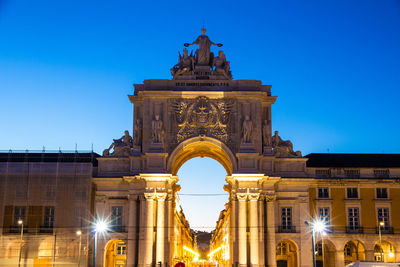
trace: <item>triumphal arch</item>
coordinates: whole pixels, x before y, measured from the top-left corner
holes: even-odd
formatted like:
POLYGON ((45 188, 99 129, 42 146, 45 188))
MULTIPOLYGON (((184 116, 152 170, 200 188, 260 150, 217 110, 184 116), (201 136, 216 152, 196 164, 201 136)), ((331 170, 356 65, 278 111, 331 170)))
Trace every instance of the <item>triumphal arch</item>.
MULTIPOLYGON (((301 151, 294 151, 292 143, 281 138, 276 130, 272 134, 271 119, 272 106, 278 97, 271 95, 271 85, 264 85, 259 80, 233 80, 230 65, 223 51, 211 52, 223 45, 212 42, 203 29, 201 34, 193 43, 186 43, 176 65, 171 68, 171 79, 151 79, 135 85, 133 94, 129 96, 134 112, 132 137, 128 131, 119 139, 115 139, 109 148, 105 149, 102 157, 98 158, 98 175, 94 180, 96 196, 95 203, 97 216, 108 214, 111 207, 123 207, 128 213, 123 223, 127 228, 113 233, 108 239, 100 240, 99 247, 108 248, 112 239, 126 244, 126 266, 172 266, 177 262, 190 258, 190 250, 195 251, 192 233, 177 202, 178 182, 177 172, 184 163, 194 157, 209 157, 216 160, 225 168, 227 173, 225 189, 230 196, 218 233, 223 233, 220 238, 215 238, 214 250, 224 251, 225 266, 277 266, 276 249, 282 240, 296 239, 296 256, 291 259, 294 265, 311 266, 311 245, 310 236, 300 222, 295 237, 290 227, 280 239, 276 238, 276 220, 280 219, 276 201, 277 190, 283 199, 298 206, 299 210, 308 211, 308 187, 300 180, 306 176, 306 159, 301 157, 301 151), (290 184, 284 182, 282 177, 292 179, 290 184), (302 182, 289 190, 297 180, 302 182), (223 244, 217 250, 218 243, 223 244)), ((107 249, 99 253, 97 262, 99 266, 119 259, 109 259, 107 249)), ((305 212, 298 216, 303 222, 308 219, 305 212)))

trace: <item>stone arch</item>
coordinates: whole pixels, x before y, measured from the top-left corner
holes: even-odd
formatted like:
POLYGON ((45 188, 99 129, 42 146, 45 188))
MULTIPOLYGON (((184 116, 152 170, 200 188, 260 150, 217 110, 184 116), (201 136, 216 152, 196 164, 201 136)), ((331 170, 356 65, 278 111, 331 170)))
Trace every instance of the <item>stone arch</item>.
POLYGON ((287 239, 283 239, 277 244, 276 249, 276 255, 277 267, 298 267, 299 265, 299 250, 297 244, 293 240, 287 239))
POLYGON ((352 263, 352 262, 363 261, 365 260, 365 247, 363 243, 361 241, 357 240, 353 240, 346 242, 346 243, 344 247, 344 261, 345 265, 352 263))
POLYGON ((317 241, 316 244, 316 260, 317 266, 330 267, 335 267, 336 265, 335 261, 336 255, 336 248, 332 241, 328 240, 330 239, 321 238, 321 240, 317 241))
POLYGON ((395 247, 392 242, 386 240, 382 240, 382 242, 376 242, 373 249, 374 253, 374 260, 380 262, 395 262, 396 258, 395 256, 396 254, 395 247))
POLYGON ((232 175, 237 169, 237 162, 235 157, 231 150, 223 143, 218 140, 213 138, 200 136, 201 137, 194 137, 186 140, 180 143, 173 151, 170 155, 167 165, 167 171, 171 174, 176 175, 180 167, 187 161, 193 158, 198 157, 208 157, 213 159, 219 162, 225 169, 228 175, 232 175))
POLYGON ((108 241, 106 245, 105 244, 104 255, 104 267, 125 267, 127 258, 126 254, 127 250, 126 243, 123 241, 119 239, 113 239, 109 241, 108 241))

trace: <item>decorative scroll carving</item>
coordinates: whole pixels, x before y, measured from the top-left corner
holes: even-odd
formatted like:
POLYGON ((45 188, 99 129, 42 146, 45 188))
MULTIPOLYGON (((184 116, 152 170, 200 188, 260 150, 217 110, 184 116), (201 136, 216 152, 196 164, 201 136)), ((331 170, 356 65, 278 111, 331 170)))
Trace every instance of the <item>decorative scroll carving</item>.
POLYGON ((188 138, 200 135, 205 135, 214 137, 226 143, 228 142, 229 138, 227 127, 227 125, 230 120, 230 116, 233 105, 233 101, 229 100, 211 100, 206 97, 202 96, 195 99, 187 100, 179 100, 173 103, 173 107, 175 111, 175 119, 177 126, 179 129, 176 136, 176 142, 178 143, 188 138))

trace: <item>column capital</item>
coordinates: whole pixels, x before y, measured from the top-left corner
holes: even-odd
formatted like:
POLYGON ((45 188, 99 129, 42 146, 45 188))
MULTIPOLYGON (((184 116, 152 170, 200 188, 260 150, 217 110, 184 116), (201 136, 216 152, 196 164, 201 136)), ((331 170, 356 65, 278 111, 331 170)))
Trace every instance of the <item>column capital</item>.
POLYGON ((144 193, 144 196, 146 200, 154 200, 156 196, 156 193, 144 193))
POLYGON ((259 199, 260 195, 260 193, 250 193, 249 192, 248 197, 250 201, 255 201, 259 199))
POLYGON ((247 193, 236 193, 236 196, 239 201, 243 201, 247 200, 248 193, 247 195, 247 193))
POLYGON ((156 197, 158 201, 165 201, 167 197, 167 193, 156 193, 156 197))
POLYGON ((267 191, 265 194, 265 200, 268 202, 274 201, 276 200, 276 196, 275 191, 267 191))

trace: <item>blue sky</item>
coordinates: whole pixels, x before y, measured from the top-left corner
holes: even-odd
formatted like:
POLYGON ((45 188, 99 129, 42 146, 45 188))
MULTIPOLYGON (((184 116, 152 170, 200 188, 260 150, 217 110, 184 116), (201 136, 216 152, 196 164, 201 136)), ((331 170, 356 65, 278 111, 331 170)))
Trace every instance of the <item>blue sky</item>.
MULTIPOLYGON (((279 130, 282 137, 293 142, 295 150, 300 150, 304 153, 321 152, 400 153, 399 133, 400 45, 400 0, 375 1, 359 0, 249 1, 203 1, 199 2, 181 1, 34 1, 0 0, 0 117, 0 149, 64 149, 90 149, 93 142, 94 150, 99 153, 110 144, 113 138, 120 137, 125 129, 132 130, 132 107, 126 95, 133 93, 132 84, 155 78, 170 79, 169 69, 177 62, 177 55, 185 42, 192 42, 199 34, 204 21, 209 36, 213 41, 224 43, 223 49, 230 63, 234 79, 256 79, 272 86, 272 94, 279 96, 273 108, 273 130, 279 130)), ((209 183, 221 194, 224 179, 216 178, 209 183)), ((189 170, 187 176, 197 171, 189 170)), ((185 165, 199 166, 190 162, 185 165)), ((209 161, 200 164, 214 164, 209 161)))

